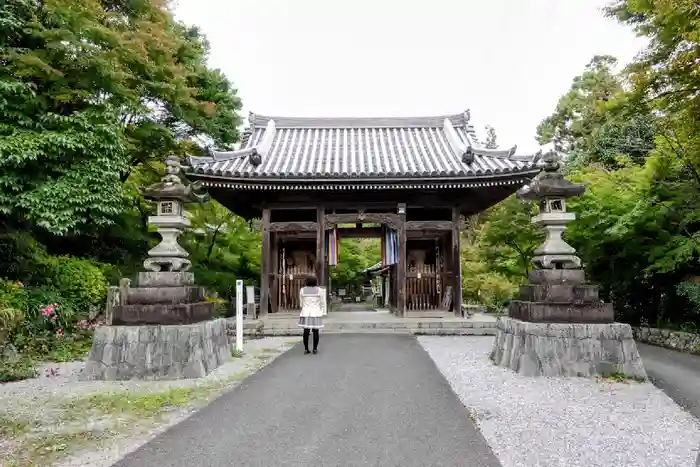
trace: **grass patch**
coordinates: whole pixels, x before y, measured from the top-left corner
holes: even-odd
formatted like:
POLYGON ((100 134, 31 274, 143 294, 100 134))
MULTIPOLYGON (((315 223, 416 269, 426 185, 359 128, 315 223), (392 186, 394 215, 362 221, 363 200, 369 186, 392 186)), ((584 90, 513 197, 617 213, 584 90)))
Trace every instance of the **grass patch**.
POLYGON ((37 368, 41 362, 69 362, 84 359, 88 354, 92 345, 92 331, 79 331, 72 334, 67 334, 59 341, 55 345, 50 351, 43 353, 37 349, 31 349, 23 351, 16 360, 0 360, 0 383, 4 383, 29 379, 36 377, 38 374, 37 368))
POLYGON ((28 379, 36 377, 38 373, 37 367, 39 362, 31 358, 22 355, 18 360, 12 361, 0 361, 0 383, 3 383, 28 379))
POLYGON ((245 354, 244 352, 235 348, 235 345, 231 350, 231 356, 234 358, 241 358, 246 355, 245 354))
POLYGON ((45 361, 56 362, 69 362, 84 359, 91 350, 93 338, 93 332, 77 332, 64 336, 50 352, 44 355, 41 355, 41 359, 45 361))
POLYGON ((193 387, 189 388, 173 388, 162 392, 143 394, 128 392, 97 394, 82 398, 75 399, 61 407, 66 410, 66 415, 70 418, 78 418, 91 415, 108 415, 119 414, 141 418, 154 417, 174 409, 187 406, 191 402, 207 393, 207 387, 193 387))
POLYGON ((17 420, 13 418, 9 418, 6 416, 0 416, 0 437, 7 438, 11 437, 15 438, 24 435, 37 425, 35 421, 21 420, 17 420))
POLYGON ((109 440, 115 433, 108 431, 85 430, 72 433, 48 433, 37 437, 25 438, 15 452, 7 461, 7 467, 32 467, 49 466, 59 459, 67 456, 83 447, 97 444, 109 440))
POLYGON ((259 350, 262 353, 278 353, 279 349, 273 348, 263 348, 259 350))
POLYGON ((612 374, 600 377, 599 380, 602 381, 607 381, 625 383, 629 383, 633 381, 641 383, 646 381, 644 378, 633 376, 626 375, 622 373, 612 373, 612 374))

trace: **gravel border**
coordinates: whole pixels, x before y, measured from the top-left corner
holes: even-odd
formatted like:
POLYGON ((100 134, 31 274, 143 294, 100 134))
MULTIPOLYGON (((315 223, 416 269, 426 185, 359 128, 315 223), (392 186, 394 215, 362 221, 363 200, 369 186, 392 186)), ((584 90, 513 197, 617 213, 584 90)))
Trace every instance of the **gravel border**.
POLYGON ((468 410, 504 467, 695 467, 700 443, 700 422, 679 407, 662 391, 649 383, 600 381, 580 378, 526 378, 493 364, 488 358, 493 342, 492 337, 418 337, 419 341, 468 410))
MULTIPOLYGON (((37 378, 0 385, 0 416, 16 420, 29 419, 43 421, 41 430, 57 430, 61 427, 52 427, 51 422, 57 404, 65 403, 75 398, 107 393, 130 393, 141 394, 158 393, 177 388, 207 387, 213 383, 222 382, 226 384, 212 390, 204 405, 240 384, 239 376, 251 374, 265 366, 299 342, 288 337, 271 337, 246 341, 244 345, 244 356, 235 358, 221 366, 205 377, 197 379, 158 381, 79 381, 78 377, 85 362, 51 363, 43 365, 37 378)), ((132 426, 127 435, 121 434, 108 439, 103 443, 105 449, 92 448, 75 453, 53 465, 57 467, 109 467, 126 455, 142 446, 164 431, 187 418, 202 407, 202 401, 169 411, 157 420, 147 420, 139 427, 132 426)), ((72 425, 70 430, 95 429, 96 419, 82 420, 79 425, 72 425)), ((109 420, 98 420, 120 424, 119 417, 111 416, 109 420)), ((0 439, 0 454, 3 445, 0 439)))

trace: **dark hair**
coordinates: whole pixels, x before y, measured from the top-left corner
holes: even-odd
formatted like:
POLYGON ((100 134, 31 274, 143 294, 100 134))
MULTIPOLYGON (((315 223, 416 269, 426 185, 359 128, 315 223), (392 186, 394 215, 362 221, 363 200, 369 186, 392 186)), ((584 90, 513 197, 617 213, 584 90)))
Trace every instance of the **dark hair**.
POLYGON ((308 276, 307 278, 306 276, 305 285, 307 287, 314 287, 318 286, 318 281, 316 276, 308 276))

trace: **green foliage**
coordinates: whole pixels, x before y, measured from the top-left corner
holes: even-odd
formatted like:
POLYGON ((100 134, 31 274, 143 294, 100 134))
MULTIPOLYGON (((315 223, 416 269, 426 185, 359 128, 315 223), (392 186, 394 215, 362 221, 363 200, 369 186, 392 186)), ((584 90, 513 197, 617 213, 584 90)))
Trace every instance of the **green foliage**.
POLYGON ((483 242, 490 246, 484 251, 490 268, 509 277, 526 277, 534 250, 542 241, 543 235, 529 222, 535 211, 533 204, 520 201, 514 196, 512 196, 488 210, 483 218, 483 228, 482 232, 483 242))
POLYGON ((259 282, 261 254, 260 248, 261 234, 253 229, 251 224, 241 218, 231 214, 227 209, 214 200, 202 206, 192 206, 190 219, 192 224, 190 231, 183 239, 183 244, 191 254, 190 258, 193 263, 192 271, 195 273, 198 283, 218 293, 222 298, 229 299, 235 295, 235 281, 242 278, 247 284, 259 282))
POLYGON ((16 331, 23 322, 25 318, 24 312, 26 308, 27 298, 23 284, 0 279, 0 359, 5 348, 10 342, 16 331))
POLYGON ((208 139, 223 147, 230 147, 238 138, 240 101, 230 83, 220 72, 205 67, 208 45, 198 30, 175 22, 164 0, 101 2, 65 0, 34 1, 17 0, 0 4, 0 129, 0 211, 13 225, 28 223, 54 234, 85 233, 112 224, 124 209, 122 183, 136 166, 195 149, 194 140, 208 139))
POLYGON ((107 294, 107 282, 101 269, 91 261, 67 256, 48 257, 44 263, 49 273, 48 284, 60 292, 62 298, 69 301, 77 310, 86 311, 94 307, 102 306, 107 294))
POLYGON ((34 360, 27 358, 23 358, 13 361, 0 361, 0 383, 3 383, 28 379, 36 377, 38 373, 36 367, 38 366, 34 360))
POLYGON ((342 287, 351 288, 358 285, 358 282, 366 280, 366 276, 362 274, 363 270, 378 263, 381 259, 381 241, 377 239, 345 238, 347 239, 341 239, 338 264, 330 269, 331 283, 333 288, 342 287))
POLYGON ((693 282, 683 282, 677 285, 676 290, 679 295, 687 299, 692 305, 696 313, 700 313, 700 284, 693 282))
MULTIPOLYGON (((516 204, 511 201, 507 201, 483 214, 470 220, 468 231, 463 235, 461 252, 462 280, 462 294, 465 301, 484 305, 490 311, 500 311, 506 301, 514 297, 518 289, 518 285, 524 281, 523 267, 520 263, 520 253, 514 248, 494 242, 495 238, 503 234, 500 223, 502 218, 504 208, 518 208, 522 209, 528 207, 524 203, 516 204)), ((519 248, 532 248, 524 245, 527 238, 511 238, 512 242, 519 248)))

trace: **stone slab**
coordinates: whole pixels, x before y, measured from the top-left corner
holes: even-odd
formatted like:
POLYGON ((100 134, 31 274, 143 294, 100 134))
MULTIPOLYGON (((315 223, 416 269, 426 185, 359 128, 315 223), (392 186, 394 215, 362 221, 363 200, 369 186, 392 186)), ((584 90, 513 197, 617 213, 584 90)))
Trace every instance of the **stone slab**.
POLYGON ((114 307, 112 313, 112 324, 117 325, 129 325, 133 326, 142 325, 171 325, 192 324, 212 319, 215 313, 215 304, 208 302, 198 302, 196 303, 174 304, 145 304, 123 305, 114 307))
POLYGON ((91 350, 84 370, 79 377, 83 380, 171 380, 203 377, 224 363, 231 359, 231 346, 226 330, 226 319, 219 319, 196 324, 172 326, 104 326, 96 329, 91 350))
MULTIPOLYGON (((429 322, 403 318, 376 322, 351 321, 341 322, 327 320, 321 332, 323 334, 347 333, 358 334, 396 334, 421 335, 460 336, 469 335, 496 335, 496 321, 481 322, 469 320, 449 321, 436 320, 429 322)), ((296 325, 296 320, 269 320, 265 322, 261 321, 244 322, 244 334, 251 336, 300 336, 303 330, 296 325), (264 324, 259 327, 252 323, 259 323, 264 324)), ((230 329, 235 329, 235 324, 230 324, 230 329)))
POLYGON ((181 286, 179 287, 132 287, 126 290, 127 297, 125 305, 142 304, 183 304, 200 302, 204 300, 206 296, 206 292, 205 288, 197 286, 181 286))
POLYGON ((603 302, 593 303, 562 303, 534 302, 518 300, 512 300, 509 304, 508 315, 512 318, 530 322, 543 323, 549 322, 556 323, 610 323, 614 322, 614 310, 612 304, 603 302))
POLYGON ((598 324, 574 323, 532 323, 510 318, 499 318, 496 327, 497 331, 490 357, 495 364, 508 368, 524 376, 549 376, 586 377, 621 375, 633 378, 648 379, 633 336, 632 328, 627 324, 618 323, 598 324))
POLYGON ((541 284, 550 283, 554 284, 558 283, 581 284, 585 283, 585 273, 583 269, 535 269, 528 272, 529 282, 533 284, 541 284))
POLYGON ((138 272, 137 285, 140 287, 172 287, 191 286, 195 285, 195 278, 194 273, 190 272, 138 272))
POLYGON ((539 302, 566 303, 588 303, 599 302, 598 286, 591 284, 551 283, 545 284, 526 284, 520 286, 520 299, 524 301, 539 302))

